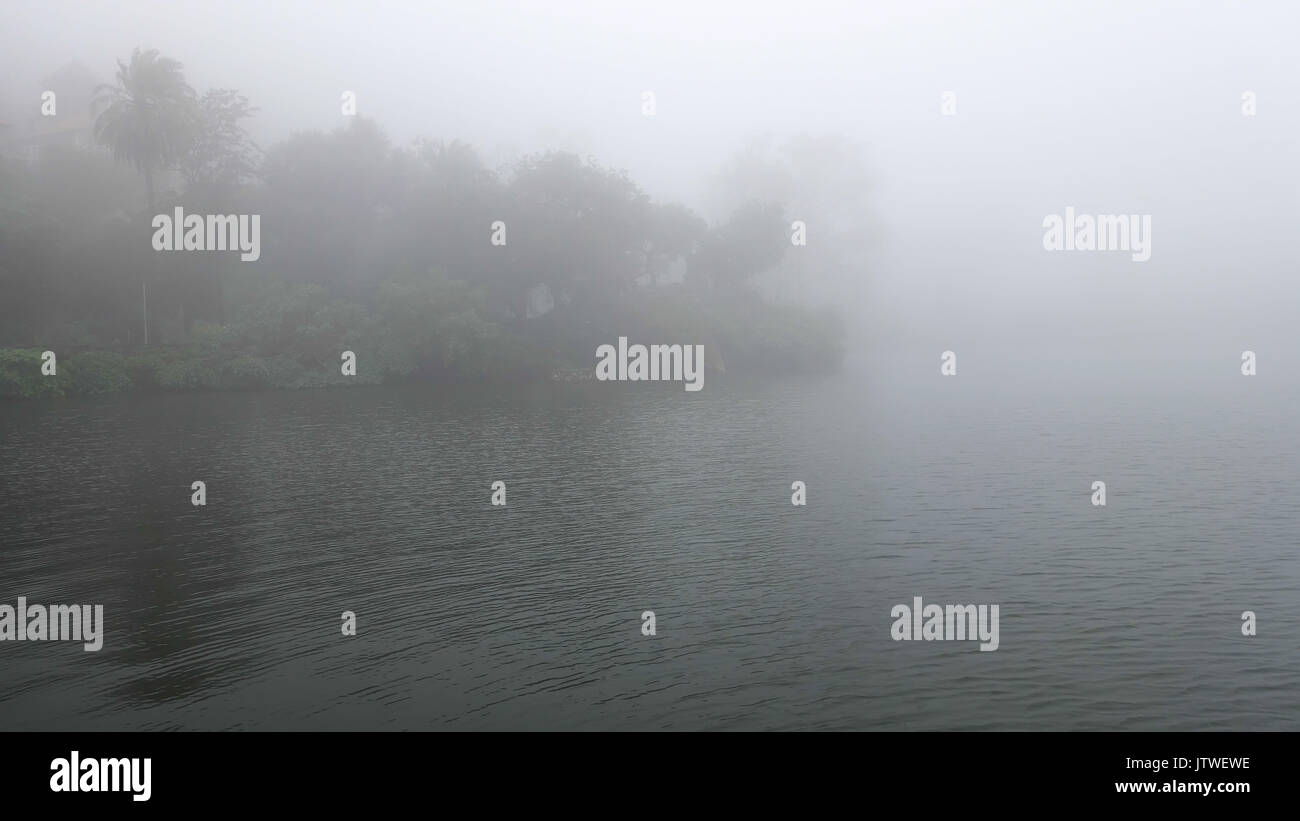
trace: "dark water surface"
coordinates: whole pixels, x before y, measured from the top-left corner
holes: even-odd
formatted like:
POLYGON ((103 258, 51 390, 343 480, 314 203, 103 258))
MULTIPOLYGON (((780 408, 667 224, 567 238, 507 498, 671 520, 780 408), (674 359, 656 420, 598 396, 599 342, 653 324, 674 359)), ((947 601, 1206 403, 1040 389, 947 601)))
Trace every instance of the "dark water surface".
POLYGON ((755 383, 713 376, 699 394, 674 385, 580 384, 503 394, 420 388, 125 397, 0 405, 0 603, 103 603, 105 648, 93 654, 70 642, 0 642, 0 729, 796 729, 1300 729, 1300 438, 1296 382, 1276 370, 1242 378, 1230 351, 1220 363, 1198 358, 995 358, 963 353, 957 378, 939 378, 937 351, 854 364, 835 376, 755 383), (974 642, 892 642, 890 609, 917 596, 928 602, 1000 604, 1000 649, 981 653, 974 642), (1259 636, 1241 636, 1241 611, 1258 613, 1259 636), (1090 505, 1092 480, 1107 481, 1108 506, 1090 505), (508 507, 490 506, 490 484, 507 482, 508 507), (808 507, 790 505, 792 481, 808 483, 808 507), (358 613, 359 635, 339 634, 343 610, 358 613), (207 507, 190 506, 191 482, 207 482, 207 507), (641 636, 641 611, 656 611, 658 636, 641 636))

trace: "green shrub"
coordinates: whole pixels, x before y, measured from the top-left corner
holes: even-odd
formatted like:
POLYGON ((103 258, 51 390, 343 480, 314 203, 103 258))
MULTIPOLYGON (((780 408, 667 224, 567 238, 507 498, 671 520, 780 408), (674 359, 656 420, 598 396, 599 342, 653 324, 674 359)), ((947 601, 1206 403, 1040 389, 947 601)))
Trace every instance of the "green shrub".
POLYGON ((66 392, 72 395, 88 395, 108 393, 129 390, 133 385, 126 358, 117 353, 92 351, 75 354, 69 358, 66 364, 67 387, 66 392))
POLYGON ((259 357, 241 355, 231 360, 227 367, 229 383, 232 387, 243 388, 264 388, 273 386, 271 368, 267 361, 259 357))
POLYGON ((41 373, 42 361, 41 356, 43 352, 35 349, 0 349, 0 397, 29 399, 34 398, 54 398, 66 395, 66 371, 56 368, 56 374, 47 376, 41 373))
POLYGON ((323 288, 268 282, 225 323, 195 321, 185 346, 154 347, 126 355, 94 350, 61 358, 57 376, 42 377, 39 349, 0 349, 0 397, 32 398, 106 393, 133 389, 175 391, 358 386, 412 380, 516 382, 548 378, 557 366, 591 368, 596 348, 626 335, 636 343, 705 344, 707 362, 722 361, 728 370, 774 373, 819 371, 837 366, 843 355, 843 327, 834 311, 765 303, 751 294, 717 295, 682 286, 642 289, 592 302, 558 300, 554 312, 527 321, 500 312, 485 290, 435 273, 393 276, 365 299, 332 298, 323 288), (355 377, 340 374, 340 353, 355 350, 359 362, 355 377))

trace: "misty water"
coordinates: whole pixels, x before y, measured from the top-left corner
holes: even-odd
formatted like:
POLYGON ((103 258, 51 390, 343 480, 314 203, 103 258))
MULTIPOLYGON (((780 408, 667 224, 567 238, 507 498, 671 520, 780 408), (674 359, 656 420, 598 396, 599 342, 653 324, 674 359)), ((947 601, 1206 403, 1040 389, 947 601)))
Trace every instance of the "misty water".
POLYGON ((33 603, 103 603, 105 647, 93 654, 70 642, 13 642, 0 669, 0 729, 1296 729, 1300 688, 1296 540, 1300 518, 1295 381, 1279 367, 1243 378, 1233 351, 1108 356, 962 351, 957 377, 940 377, 938 349, 854 359, 836 375, 750 382, 712 373, 699 394, 672 384, 560 384, 496 392, 426 387, 116 397, 0 405, 0 566, 6 590, 33 603), (974 642, 891 641, 892 606, 925 602, 1000 604, 1000 648, 981 653, 974 642), (507 507, 489 505, 492 481, 507 482, 507 507), (340 613, 357 613, 358 636, 341 636, 340 613), (808 506, 790 504, 792 481, 807 482, 808 506), (1242 611, 1258 613, 1258 636, 1241 635, 1242 611), (192 481, 207 482, 207 506, 190 505, 192 481), (1091 505, 1091 483, 1107 481, 1107 506, 1091 505), (657 636, 641 635, 642 611, 656 611, 657 636))

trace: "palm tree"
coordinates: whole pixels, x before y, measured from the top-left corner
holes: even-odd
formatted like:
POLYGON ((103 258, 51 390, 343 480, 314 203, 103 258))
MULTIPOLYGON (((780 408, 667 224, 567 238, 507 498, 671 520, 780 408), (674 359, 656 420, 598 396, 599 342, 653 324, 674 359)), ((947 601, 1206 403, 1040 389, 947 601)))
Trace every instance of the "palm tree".
POLYGON ((95 138, 112 150, 115 160, 131 164, 144 176, 150 213, 155 209, 154 174, 178 161, 192 140, 195 118, 195 91, 185 82, 181 63, 173 59, 161 57, 157 50, 133 50, 129 64, 119 60, 115 85, 100 85, 96 90, 95 109, 99 112, 95 124, 95 138))

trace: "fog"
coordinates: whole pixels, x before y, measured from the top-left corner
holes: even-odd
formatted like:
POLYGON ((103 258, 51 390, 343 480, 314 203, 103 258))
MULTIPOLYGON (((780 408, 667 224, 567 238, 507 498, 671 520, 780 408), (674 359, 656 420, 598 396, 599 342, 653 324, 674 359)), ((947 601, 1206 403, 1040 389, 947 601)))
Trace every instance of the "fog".
MULTIPOLYGON (((616 730, 1148 731, 1300 729, 1300 563, 1297 559, 1300 261, 1300 11, 1284 0, 1001 0, 997 2, 620 0, 17 0, 0 6, 0 579, 0 641, 48 641, 0 663, 0 730, 616 730), (68 632, 73 607, 96 624, 89 642, 68 632)), ((1110 768, 1141 753, 1127 749, 1031 758, 1110 768)), ((1019 755, 1003 795, 1040 781, 1019 755)), ((1129 763, 1117 779, 1155 778, 1129 763)), ((1072 777, 1087 793, 1111 779, 1072 777)))
MULTIPOLYGON (((1177 345, 1209 342, 1258 347, 1287 333, 1296 305, 1300 82, 1295 4, 1150 2, 852 3, 664 2, 640 5, 562 0, 542 3, 192 2, 126 0, 110 4, 45 0, 7 5, 0 42, 7 69, 0 81, 0 106, 20 118, 38 107, 42 77, 75 59, 106 82, 134 47, 153 48, 180 61, 192 86, 236 88, 260 109, 248 128, 263 147, 301 130, 338 128, 340 90, 355 90, 359 113, 376 121, 398 145, 422 136, 469 141, 494 168, 538 149, 569 149, 627 172, 655 200, 683 202, 712 221, 726 216, 716 174, 747 145, 778 145, 796 136, 839 137, 862 149, 865 187, 842 205, 855 236, 853 274, 833 280, 823 297, 838 304, 862 345, 915 344, 938 350, 984 340, 1029 348, 1084 341, 1177 345), (1152 256, 1142 264, 1116 252, 1046 253, 1042 219, 1069 206, 1088 214, 1152 214, 1152 256), (1257 116, 1241 113, 1246 90, 1257 95, 1257 116), (656 115, 642 114, 642 91, 655 93, 656 115), (956 114, 942 114, 943 93, 953 92, 956 114)), ((809 222, 808 245, 817 244, 819 224, 809 222)))

